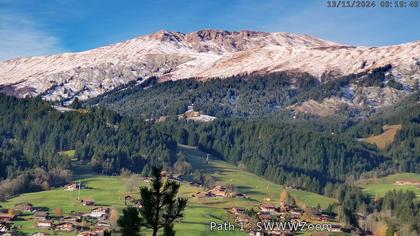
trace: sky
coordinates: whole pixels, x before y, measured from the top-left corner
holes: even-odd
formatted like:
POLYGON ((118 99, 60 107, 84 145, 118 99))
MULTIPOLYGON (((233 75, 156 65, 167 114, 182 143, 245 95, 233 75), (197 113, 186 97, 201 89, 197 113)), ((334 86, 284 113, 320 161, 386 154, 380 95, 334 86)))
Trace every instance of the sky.
POLYGON ((379 7, 379 1, 375 1, 377 5, 375 9, 350 9, 346 8, 334 9, 326 7, 327 0, 215 0, 52 0, 0 0, 0 61, 16 57, 44 55, 66 52, 78 52, 122 41, 161 30, 167 30, 187 33, 201 29, 250 30, 273 32, 287 32, 308 34, 332 41, 345 44, 369 46, 379 46, 403 43, 420 39, 420 8, 386 9, 379 7))

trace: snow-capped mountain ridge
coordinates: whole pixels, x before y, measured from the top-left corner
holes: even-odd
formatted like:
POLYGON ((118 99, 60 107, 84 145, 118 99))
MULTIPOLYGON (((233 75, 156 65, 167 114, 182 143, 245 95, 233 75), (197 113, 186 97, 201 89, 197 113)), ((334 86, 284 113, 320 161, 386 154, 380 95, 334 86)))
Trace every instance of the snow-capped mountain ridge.
POLYGON ((84 99, 96 96, 130 81, 157 75, 163 80, 174 80, 195 77, 203 79, 215 77, 226 77, 238 74, 253 73, 267 73, 281 71, 298 71, 308 73, 320 78, 327 72, 339 76, 371 70, 388 64, 392 65, 391 74, 406 86, 410 86, 420 79, 420 41, 392 46, 374 48, 343 45, 305 35, 286 33, 271 33, 251 31, 234 32, 218 30, 201 30, 186 34, 177 32, 163 31, 103 47, 78 53, 66 53, 58 55, 12 59, 0 63, 0 85, 5 92, 19 96, 32 96, 40 94, 47 100, 71 99, 77 97, 84 99))

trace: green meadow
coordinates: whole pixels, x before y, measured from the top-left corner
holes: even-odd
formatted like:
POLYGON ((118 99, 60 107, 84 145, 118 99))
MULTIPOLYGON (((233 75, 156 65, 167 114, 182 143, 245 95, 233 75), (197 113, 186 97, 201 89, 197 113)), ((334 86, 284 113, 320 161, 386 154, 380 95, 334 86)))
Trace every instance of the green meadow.
MULTIPOLYGON (((232 207, 239 207, 256 208, 260 203, 265 202, 270 198, 270 203, 278 204, 280 193, 284 190, 283 186, 275 184, 253 174, 210 156, 208 165, 206 159, 206 154, 195 148, 183 146, 179 148, 185 152, 194 169, 202 169, 211 173, 219 184, 233 184, 238 191, 248 195, 249 199, 221 198, 222 197, 199 199, 192 197, 193 194, 204 189, 197 187, 193 187, 187 182, 182 182, 180 195, 189 198, 189 202, 184 219, 176 224, 176 231, 182 236, 217 235, 247 235, 243 232, 238 231, 230 232, 209 232, 209 225, 210 221, 223 222, 228 220, 226 210, 232 207)), ((75 171, 76 181, 80 179, 85 187, 80 192, 80 199, 93 199, 99 205, 115 208, 121 212, 124 207, 124 196, 128 194, 138 197, 138 187, 133 190, 133 186, 143 186, 147 185, 141 177, 133 178, 129 177, 94 175, 86 165, 75 165, 77 169, 75 171)), ((33 193, 22 194, 6 202, 0 203, 5 208, 9 208, 19 202, 29 202, 38 207, 44 207, 54 214, 54 209, 61 207, 66 215, 72 211, 81 212, 88 212, 90 207, 83 206, 77 199, 79 191, 67 191, 61 188, 51 190, 33 193)), ((313 206, 319 204, 325 208, 335 200, 317 194, 298 190, 289 189, 290 193, 300 202, 313 206)), ((34 226, 34 222, 29 220, 31 216, 26 216, 24 219, 16 222, 23 232, 30 233, 49 230, 37 230, 34 226)))
POLYGON ((416 192, 417 198, 420 198, 420 188, 415 185, 400 185, 396 184, 396 181, 420 181, 420 174, 412 173, 399 173, 380 178, 373 178, 365 180, 359 181, 357 184, 367 193, 373 197, 382 197, 387 191, 396 190, 402 190, 404 191, 408 190, 416 192))

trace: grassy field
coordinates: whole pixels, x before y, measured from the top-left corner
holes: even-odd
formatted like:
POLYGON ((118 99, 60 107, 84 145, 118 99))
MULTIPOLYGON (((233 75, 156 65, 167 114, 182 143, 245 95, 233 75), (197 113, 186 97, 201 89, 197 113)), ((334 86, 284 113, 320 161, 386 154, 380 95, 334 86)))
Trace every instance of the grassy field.
MULTIPOLYGON (((276 204, 283 189, 283 186, 275 184, 253 174, 239 169, 232 165, 211 157, 208 165, 206 161, 206 154, 194 148, 184 146, 180 149, 187 154, 187 158, 192 164, 194 169, 203 169, 212 173, 216 180, 223 184, 232 184, 236 187, 238 192, 246 193, 250 199, 213 198, 199 199, 190 197, 195 193, 202 190, 202 188, 190 186, 187 182, 182 182, 180 194, 189 198, 189 203, 185 213, 185 217, 182 223, 176 223, 176 230, 179 235, 187 236, 212 235, 247 235, 241 231, 229 232, 209 232, 209 221, 222 222, 227 220, 226 208, 239 207, 255 208, 268 197, 272 199, 271 203, 276 204)), ((140 178, 126 178, 119 176, 103 176, 93 174, 87 165, 79 165, 75 167, 75 180, 82 179, 82 184, 87 187, 81 190, 80 199, 88 198, 95 200, 98 205, 106 206, 120 210, 124 207, 124 195, 131 194, 138 196, 138 191, 132 193, 132 186, 143 186, 147 184, 140 178)), ((29 202, 38 207, 44 207, 54 214, 54 209, 62 208, 65 214, 75 211, 86 212, 91 208, 83 206, 77 200, 78 191, 66 191, 62 188, 34 193, 23 194, 0 204, 7 208, 13 207, 14 203, 29 202)), ((290 193, 300 201, 312 206, 319 204, 325 207, 335 200, 313 193, 290 189, 290 193)), ((16 223, 24 233, 30 233, 42 231, 35 228, 33 222, 26 220, 32 216, 28 216, 16 223)), ((75 235, 74 234, 62 234, 64 235, 75 235)))
POLYGON ((420 174, 410 173, 400 173, 398 174, 390 175, 382 178, 370 179, 359 181, 358 184, 364 191, 373 197, 379 197, 383 196, 386 192, 394 189, 399 190, 410 190, 415 192, 418 198, 420 198, 420 190, 414 185, 398 185, 394 182, 403 180, 420 181, 420 174))
MULTIPOLYGON (((183 146, 181 149, 187 156, 188 161, 193 165, 194 169, 202 169, 210 172, 217 181, 224 183, 232 184, 236 187, 238 192, 246 193, 253 200, 260 202, 264 202, 264 199, 269 198, 275 203, 277 203, 281 193, 284 189, 282 185, 275 184, 256 175, 240 169, 237 167, 228 163, 209 156, 209 165, 206 161, 206 154, 197 149, 183 146)), ((309 206, 315 206, 319 203, 322 207, 326 207, 335 201, 330 198, 317 194, 300 190, 288 189, 292 196, 305 203, 309 206)))
POLYGON ((363 140, 365 141, 376 146, 381 149, 384 149, 390 145, 391 145, 394 140, 396 134, 402 127, 402 125, 385 125, 383 128, 384 132, 381 134, 375 136, 371 136, 363 140))

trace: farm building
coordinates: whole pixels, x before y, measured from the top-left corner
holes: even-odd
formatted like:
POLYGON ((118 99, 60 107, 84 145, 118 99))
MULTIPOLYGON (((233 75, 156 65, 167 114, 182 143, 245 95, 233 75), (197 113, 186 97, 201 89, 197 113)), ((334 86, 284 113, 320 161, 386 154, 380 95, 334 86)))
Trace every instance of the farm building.
POLYGON ((8 232, 10 229, 10 224, 5 223, 1 223, 0 221, 0 234, 8 232))
POLYGON ((269 204, 262 204, 260 207, 261 212, 266 212, 273 213, 277 211, 277 207, 276 209, 275 205, 269 204))
POLYGON ((46 229, 50 229, 52 226, 52 221, 46 220, 42 220, 44 221, 40 221, 36 222, 36 226, 37 228, 46 229))
POLYGON ((224 186, 217 185, 219 186, 215 186, 212 190, 209 191, 214 195, 217 196, 226 197, 228 195, 227 190, 224 186))
POLYGON ((96 207, 98 208, 93 208, 90 213, 89 216, 93 218, 108 218, 108 214, 110 213, 110 209, 108 208, 100 207, 96 207))
POLYGON ((84 206, 93 206, 95 205, 95 201, 92 199, 82 199, 81 202, 84 206))
POLYGON ((49 212, 45 211, 36 211, 34 215, 35 220, 38 221, 46 221, 50 219, 49 212))
POLYGON ((20 211, 33 211, 33 205, 31 203, 25 202, 23 203, 19 203, 14 206, 14 209, 20 211))
POLYGON ((231 213, 235 215, 242 214, 246 211, 244 210, 246 209, 242 208, 235 207, 231 209, 231 213))
POLYGON ((98 236, 98 233, 89 231, 86 231, 82 232, 76 235, 79 236, 98 236))
POLYGON ((64 222, 68 222, 71 223, 76 224, 81 222, 81 217, 77 216, 67 216, 69 217, 65 217, 62 219, 64 222))
POLYGON ((49 236, 49 234, 44 232, 35 232, 37 233, 33 233, 32 236, 49 236))
POLYGON ((72 223, 68 222, 64 222, 64 223, 57 224, 55 227, 56 230, 66 232, 70 232, 74 230, 75 230, 75 225, 72 223))
POLYGON ((69 191, 74 191, 78 189, 79 188, 79 184, 75 183, 71 183, 66 185, 65 184, 64 190, 69 191))
POLYGON ((331 232, 342 232, 342 227, 343 226, 334 224, 333 226, 332 224, 331 232))
POLYGON ((13 221, 16 217, 16 215, 15 214, 1 213, 0 214, 0 222, 8 222, 13 221))

